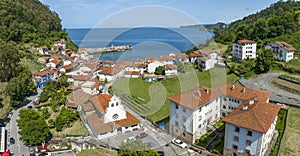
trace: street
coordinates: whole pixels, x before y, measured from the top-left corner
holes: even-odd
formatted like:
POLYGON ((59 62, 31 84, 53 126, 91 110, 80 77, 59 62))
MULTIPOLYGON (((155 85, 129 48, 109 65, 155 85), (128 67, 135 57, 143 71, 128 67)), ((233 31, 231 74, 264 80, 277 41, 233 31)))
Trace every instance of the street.
POLYGON ((7 136, 7 149, 11 150, 11 152, 13 152, 15 156, 20 156, 25 155, 23 156, 29 155, 29 151, 27 146, 24 145, 22 141, 20 141, 20 136, 18 132, 19 131, 16 120, 19 118, 19 111, 22 109, 27 109, 27 106, 33 106, 33 101, 41 94, 41 90, 38 90, 38 94, 33 96, 27 97, 17 110, 12 110, 13 114, 9 123, 6 124, 7 136), (15 139, 15 143, 11 145, 10 146, 9 140, 11 137, 15 139))

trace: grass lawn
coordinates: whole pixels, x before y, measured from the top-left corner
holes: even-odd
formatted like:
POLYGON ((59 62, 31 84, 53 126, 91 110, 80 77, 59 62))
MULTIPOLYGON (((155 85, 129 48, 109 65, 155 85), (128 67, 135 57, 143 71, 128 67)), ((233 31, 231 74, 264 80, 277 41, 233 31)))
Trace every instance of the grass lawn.
POLYGON ((21 59, 21 62, 20 62, 23 66, 28 67, 29 70, 33 73, 34 73, 40 70, 41 68, 42 70, 42 65, 40 63, 36 62, 30 62, 30 60, 26 59, 21 59))
POLYGON ((112 87, 112 92, 120 97, 123 94, 127 94, 137 98, 138 97, 145 99, 144 105, 151 109, 146 115, 148 119, 154 122, 160 121, 169 116, 169 102, 170 101, 166 100, 167 96, 173 95, 187 90, 192 89, 198 86, 204 86, 208 87, 215 86, 228 82, 229 83, 233 83, 240 78, 233 74, 227 74, 228 69, 224 68, 214 68, 210 70, 203 72, 189 72, 185 74, 181 75, 177 77, 169 78, 161 82, 157 82, 151 83, 143 81, 141 78, 126 78, 120 79, 115 82, 112 87))
POLYGON ((288 121, 286 129, 283 140, 282 141, 280 155, 283 156, 289 156, 294 155, 292 156, 300 155, 300 140, 299 142, 300 134, 300 127, 299 129, 300 121, 300 108, 290 107, 289 108, 288 121))
POLYGON ((288 111, 285 109, 280 109, 279 114, 278 112, 278 117, 275 129, 279 132, 279 134, 277 140, 277 141, 273 150, 272 151, 271 155, 276 156, 279 149, 280 143, 280 142, 282 139, 283 134, 285 127, 286 116, 288 111))
POLYGON ((76 155, 79 156, 101 156, 99 155, 104 156, 117 156, 118 154, 117 152, 109 150, 103 149, 87 149, 83 150, 76 155))
POLYGON ((55 129, 51 129, 51 133, 52 133, 54 137, 66 137, 67 135, 72 136, 87 136, 87 133, 82 123, 81 124, 81 120, 77 120, 79 121, 74 122, 72 126, 73 127, 68 128, 64 128, 61 132, 57 132, 55 129))
POLYGON ((11 107, 9 101, 10 103, 8 96, 7 98, 4 92, 5 89, 7 84, 6 82, 1 82, 0 85, 0 97, 2 100, 1 102, 2 108, 0 108, 0 119, 2 119, 6 118, 7 115, 9 111, 11 111, 12 108, 11 107))

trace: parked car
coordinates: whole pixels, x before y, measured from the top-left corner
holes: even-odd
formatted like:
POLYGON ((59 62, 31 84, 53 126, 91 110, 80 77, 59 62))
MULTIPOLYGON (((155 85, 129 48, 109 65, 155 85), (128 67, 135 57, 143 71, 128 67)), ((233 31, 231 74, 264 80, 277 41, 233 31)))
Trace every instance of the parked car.
POLYGON ((172 143, 182 148, 187 148, 187 144, 182 141, 178 139, 174 139, 173 138, 172 143))
POLYGON ((51 156, 51 153, 44 152, 44 153, 39 154, 38 156, 51 156))
POLYGON ((30 156, 35 156, 35 149, 34 151, 33 147, 29 147, 29 152, 30 156))
POLYGON ((13 115, 13 112, 9 112, 8 116, 10 119, 13 115))
POLYGON ((142 139, 148 136, 144 131, 142 134, 141 132, 138 136, 137 134, 135 138, 138 139, 142 139))
POLYGON ((154 146, 154 143, 150 142, 145 143, 145 145, 149 147, 150 147, 150 148, 154 146))
POLYGON ((9 140, 11 145, 14 144, 15 144, 15 139, 11 137, 9 140))
POLYGON ((159 155, 160 156, 164 156, 164 152, 162 151, 157 151, 159 155))
POLYGON ((122 142, 126 142, 125 143, 128 141, 136 141, 136 138, 132 136, 130 137, 129 137, 122 142))

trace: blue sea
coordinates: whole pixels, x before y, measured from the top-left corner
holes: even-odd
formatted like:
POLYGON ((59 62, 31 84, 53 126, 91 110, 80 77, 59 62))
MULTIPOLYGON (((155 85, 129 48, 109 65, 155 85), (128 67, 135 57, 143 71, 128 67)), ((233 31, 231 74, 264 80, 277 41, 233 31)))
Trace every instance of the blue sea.
POLYGON ((95 54, 94 57, 97 57, 103 60, 122 60, 133 61, 138 58, 153 57, 158 57, 161 55, 167 55, 171 52, 179 52, 187 50, 193 48, 195 44, 205 43, 205 41, 213 36, 213 32, 206 32, 191 28, 169 28, 147 27, 143 27, 139 28, 134 28, 130 29, 124 28, 102 28, 90 29, 86 28, 82 29, 66 29, 72 41, 80 47, 85 48, 96 48, 116 46, 123 45, 131 45, 134 47, 130 50, 123 52, 115 52, 109 53, 95 54))

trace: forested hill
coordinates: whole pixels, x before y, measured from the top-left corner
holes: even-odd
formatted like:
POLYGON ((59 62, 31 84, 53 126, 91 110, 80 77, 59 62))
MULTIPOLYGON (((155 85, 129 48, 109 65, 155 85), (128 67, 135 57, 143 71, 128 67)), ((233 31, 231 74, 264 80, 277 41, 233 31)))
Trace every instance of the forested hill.
POLYGON ((18 44, 28 43, 32 43, 36 46, 44 45, 49 46, 55 41, 65 38, 69 44, 71 44, 68 39, 67 33, 62 30, 61 21, 57 14, 44 5, 38 0, 0 0, 0 39, 6 42, 10 41, 14 41, 18 44))
POLYGON ((293 45, 297 48, 300 48, 300 42, 296 43, 296 41, 299 36, 296 36, 300 30, 300 2, 294 1, 288 1, 284 2, 280 1, 274 4, 269 7, 255 14, 250 15, 234 22, 230 24, 228 28, 221 30, 215 29, 215 41, 223 43, 230 43, 235 41, 239 39, 250 39, 258 41, 259 45, 263 45, 267 42, 271 40, 275 40, 276 38, 281 37, 280 39, 284 39, 283 35, 284 36, 289 36, 288 40, 292 43, 291 44, 295 43, 298 45, 293 45))

